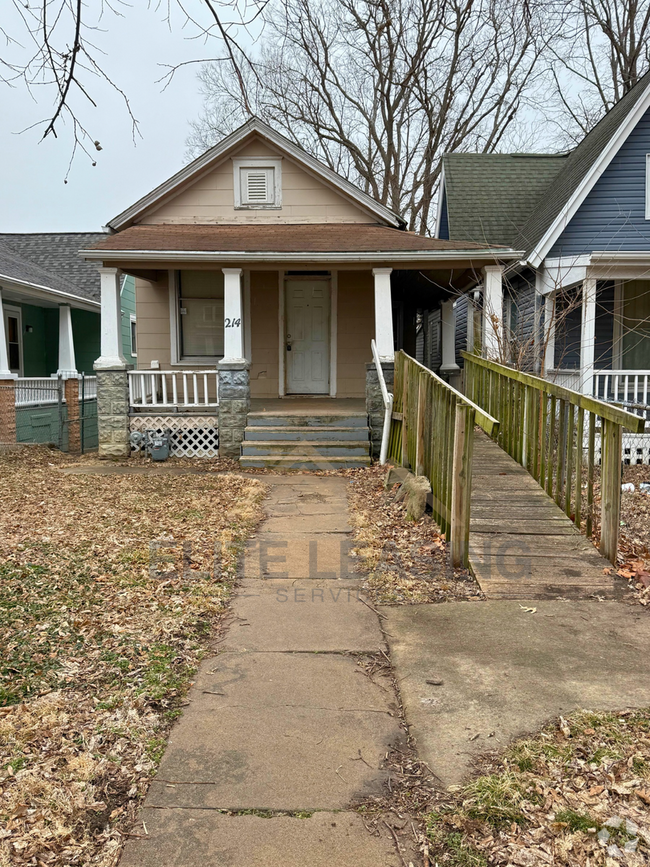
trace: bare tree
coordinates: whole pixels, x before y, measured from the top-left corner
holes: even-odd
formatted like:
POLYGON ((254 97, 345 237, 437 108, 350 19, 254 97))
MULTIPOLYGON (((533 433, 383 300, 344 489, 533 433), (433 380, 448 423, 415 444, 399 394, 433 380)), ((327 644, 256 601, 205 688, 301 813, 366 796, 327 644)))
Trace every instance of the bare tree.
POLYGON ((246 119, 252 111, 376 198, 407 218, 410 229, 423 233, 431 231, 434 220, 433 207, 440 176, 440 154, 461 149, 484 152, 496 150, 536 81, 538 60, 550 37, 542 3, 504 0, 288 0, 267 10, 261 49, 246 77, 250 106, 243 101, 240 84, 227 65, 208 64, 199 73, 206 106, 187 143, 192 154, 203 151, 246 119))
POLYGON ((564 144, 572 145, 578 142, 619 99, 627 93, 650 68, 650 0, 570 0, 558 7, 563 23, 562 38, 555 43, 549 57, 556 95, 553 105, 561 109, 554 119, 562 133, 561 138, 564 144))
MULTIPOLYGON (((108 59, 98 45, 101 33, 110 25, 109 17, 128 15, 130 7, 124 0, 10 0, 0 30, 5 45, 0 60, 0 82, 13 87, 23 86, 34 99, 35 109, 43 92, 51 94, 51 110, 34 122, 33 126, 42 128, 42 138, 56 137, 67 122, 72 139, 72 159, 79 148, 93 161, 102 147, 83 120, 86 106, 97 107, 96 90, 103 80, 120 95, 131 121, 133 136, 137 134, 137 121, 132 111, 128 95, 111 74, 108 59)), ((153 11, 161 10, 169 27, 176 26, 208 46, 204 56, 188 62, 202 64, 209 60, 228 64, 232 74, 239 83, 242 102, 248 106, 242 71, 247 56, 238 43, 238 34, 259 16, 269 0, 159 0, 153 11), (214 54, 208 47, 213 42, 217 43, 214 54)), ((167 68, 161 80, 168 83, 178 67, 162 64, 167 68)))

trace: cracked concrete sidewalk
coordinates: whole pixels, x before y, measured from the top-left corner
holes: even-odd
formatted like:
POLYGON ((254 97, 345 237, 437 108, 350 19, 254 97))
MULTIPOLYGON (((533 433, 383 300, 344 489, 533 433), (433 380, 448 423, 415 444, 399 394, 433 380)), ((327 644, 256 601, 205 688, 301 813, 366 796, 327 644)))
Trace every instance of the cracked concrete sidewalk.
POLYGON ((231 622, 217 655, 204 660, 189 694, 189 704, 175 728, 141 813, 149 835, 126 842, 121 867, 186 867, 205 863, 215 867, 329 867, 397 867, 401 863, 389 833, 373 837, 351 806, 370 795, 380 794, 386 773, 381 766, 388 747, 405 740, 391 683, 374 682, 364 675, 357 660, 386 650, 377 615, 365 602, 348 558, 350 540, 345 479, 304 475, 263 477, 270 486, 266 520, 245 549, 240 590, 234 600, 231 622))

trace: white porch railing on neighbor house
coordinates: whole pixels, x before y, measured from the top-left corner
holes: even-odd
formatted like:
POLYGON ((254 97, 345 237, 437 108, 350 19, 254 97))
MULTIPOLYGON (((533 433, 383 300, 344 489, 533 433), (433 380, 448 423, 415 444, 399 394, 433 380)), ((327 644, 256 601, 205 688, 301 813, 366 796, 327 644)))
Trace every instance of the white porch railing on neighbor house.
POLYGON ((552 369, 547 372, 545 378, 554 383, 562 387, 580 391, 581 379, 581 370, 572 370, 552 369))
POLYGON ((15 382, 15 406, 20 407, 33 406, 45 404, 58 404, 59 396, 58 382, 57 378, 45 377, 20 377, 15 382))
POLYGON ((594 374, 594 396, 604 401, 620 404, 627 410, 638 415, 647 416, 650 405, 650 370, 596 370, 594 374))
POLYGON ((381 391, 384 408, 384 419, 380 452, 380 464, 383 465, 386 463, 392 419, 392 414, 394 395, 388 391, 375 340, 371 339, 371 348, 381 391))
POLYGON ((81 377, 79 377, 79 397, 81 400, 82 397, 86 400, 96 399, 97 395, 97 376, 84 376, 83 381, 83 387, 81 377))
POLYGON ((131 408, 142 409, 193 411, 218 408, 218 371, 163 371, 135 370, 128 373, 130 402, 131 408))

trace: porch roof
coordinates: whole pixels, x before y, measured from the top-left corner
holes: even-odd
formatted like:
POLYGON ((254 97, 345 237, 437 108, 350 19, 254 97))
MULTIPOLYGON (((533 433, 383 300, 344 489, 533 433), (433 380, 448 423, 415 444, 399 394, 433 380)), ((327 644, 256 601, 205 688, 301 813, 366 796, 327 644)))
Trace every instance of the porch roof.
POLYGON ((118 233, 105 237, 99 244, 81 253, 87 258, 109 261, 119 259, 169 259, 190 261, 194 257, 202 261, 238 258, 248 260, 270 261, 274 259, 303 257, 312 259, 326 256, 334 258, 361 258, 368 261, 387 255, 398 260, 410 259, 429 260, 517 259, 520 254, 508 247, 429 238, 405 231, 374 224, 191 225, 181 224, 132 226, 118 233))

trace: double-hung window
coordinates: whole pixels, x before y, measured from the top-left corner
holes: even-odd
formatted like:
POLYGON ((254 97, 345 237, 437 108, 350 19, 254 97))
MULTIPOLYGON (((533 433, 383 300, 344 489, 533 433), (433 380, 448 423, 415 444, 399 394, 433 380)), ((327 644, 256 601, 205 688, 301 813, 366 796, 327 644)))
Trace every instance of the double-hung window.
POLYGON ((222 272, 194 271, 179 271, 178 276, 178 311, 180 360, 211 363, 224 356, 224 289, 222 272))

